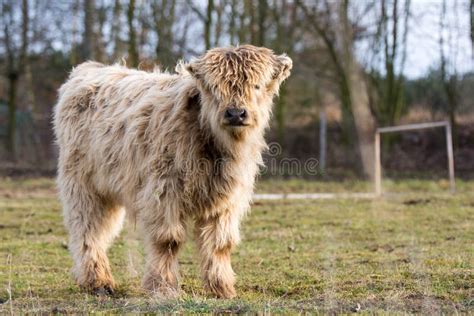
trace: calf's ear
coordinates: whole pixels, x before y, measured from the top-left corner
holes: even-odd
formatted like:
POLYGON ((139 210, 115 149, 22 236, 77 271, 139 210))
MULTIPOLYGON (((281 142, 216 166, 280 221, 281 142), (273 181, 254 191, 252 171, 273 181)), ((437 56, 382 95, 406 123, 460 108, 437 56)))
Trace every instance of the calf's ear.
POLYGON ((289 57, 285 54, 280 55, 276 56, 276 61, 275 70, 274 74, 273 79, 277 80, 279 84, 287 78, 290 74, 291 68, 292 70, 293 63, 290 57, 289 57))
POLYGON ((292 60, 286 54, 282 54, 275 57, 275 63, 273 75, 272 79, 270 83, 267 87, 268 91, 274 94, 274 95, 278 95, 280 85, 290 74, 292 67, 292 60))
POLYGON ((192 76, 197 79, 200 79, 200 75, 198 70, 199 68, 199 62, 198 60, 194 60, 187 64, 185 66, 186 71, 192 76))

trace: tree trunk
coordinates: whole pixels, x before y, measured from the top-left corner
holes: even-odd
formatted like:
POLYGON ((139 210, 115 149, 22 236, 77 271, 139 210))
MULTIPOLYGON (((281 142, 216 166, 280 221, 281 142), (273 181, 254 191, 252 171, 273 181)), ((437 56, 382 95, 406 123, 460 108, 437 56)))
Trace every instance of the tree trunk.
POLYGON ((458 106, 458 85, 457 74, 453 74, 444 82, 445 92, 447 96, 448 102, 448 115, 451 126, 453 140, 453 144, 455 148, 458 146, 458 130, 456 120, 456 113, 458 106))
POLYGON ((114 44, 112 59, 114 61, 117 59, 121 51, 120 29, 120 19, 121 7, 120 0, 115 0, 113 12, 113 19, 111 29, 111 40, 114 44))
POLYGON ((375 121, 370 111, 369 104, 366 81, 361 67, 354 61, 349 71, 350 85, 351 103, 355 126, 357 134, 358 144, 362 165, 364 173, 369 179, 373 179, 374 175, 374 141, 375 121))
POLYGON ((97 32, 95 37, 94 46, 94 53, 93 53, 95 61, 104 62, 106 59, 106 47, 104 35, 105 34, 104 29, 106 23, 107 17, 107 12, 108 8, 102 3, 100 7, 96 9, 97 17, 97 27, 98 25, 97 32))
POLYGON ((257 45, 260 46, 264 46, 265 44, 265 40, 266 28, 265 26, 268 8, 268 5, 267 0, 259 0, 258 3, 258 34, 257 45))
POLYGON ((16 161, 16 95, 18 79, 18 73, 13 72, 8 75, 9 84, 8 105, 8 126, 6 144, 7 151, 9 152, 11 161, 16 161))
POLYGON ((215 10, 217 14, 215 26, 214 31, 215 29, 214 47, 218 47, 222 33, 222 21, 223 9, 224 11, 222 0, 216 8, 215 9, 217 10, 215 10))
POLYGON ((92 59, 96 56, 93 55, 94 41, 94 25, 95 21, 94 17, 95 11, 95 0, 84 0, 84 36, 82 48, 82 59, 85 60, 92 59))
POLYGON ((385 126, 390 126, 395 124, 400 118, 404 109, 405 105, 403 97, 403 71, 406 60, 406 50, 408 31, 408 25, 410 14, 410 0, 405 0, 404 6, 404 10, 400 11, 399 0, 394 0, 390 2, 391 8, 391 17, 388 16, 387 0, 381 0, 381 9, 380 31, 382 39, 381 44, 384 49, 385 78, 380 79, 376 79, 376 83, 380 83, 379 89, 377 90, 380 94, 380 102, 376 108, 376 112, 379 123, 385 126), (401 34, 399 30, 404 30, 401 34), (403 19, 400 23, 401 17, 403 19))
MULTIPOLYGON (((448 107, 447 111, 449 119, 451 125, 453 140, 453 144, 456 148, 458 142, 457 139, 457 126, 455 116, 458 104, 458 75, 457 70, 454 66, 450 73, 448 66, 448 60, 446 55, 450 55, 445 53, 445 47, 444 36, 443 34, 446 28, 446 0, 443 0, 442 4, 439 24, 440 28, 439 39, 440 59, 440 63, 441 79, 448 103, 448 107)), ((450 32, 453 30, 447 30, 450 32)))
POLYGON ((339 29, 339 34, 342 47, 343 64, 349 91, 351 110, 357 135, 357 141, 364 175, 371 179, 374 177, 374 142, 373 138, 375 126, 375 121, 370 110, 369 100, 366 79, 362 68, 357 61, 354 54, 354 31, 348 14, 349 0, 345 0, 340 3, 339 14, 341 26, 339 29))
POLYGON ((236 43, 235 39, 236 37, 236 25, 237 5, 237 0, 231 0, 231 4, 230 11, 231 9, 229 24, 230 45, 235 45, 236 43))
POLYGON ((130 0, 129 3, 127 15, 127 19, 129 31, 129 45, 128 50, 129 64, 133 67, 137 67, 139 62, 138 59, 138 55, 136 43, 136 31, 134 26, 135 10, 135 0, 130 0))
POLYGON ((474 0, 470 0, 470 33, 471 45, 471 51, 472 57, 474 60, 474 0))
POLYGON ((154 24, 158 40, 156 48, 156 56, 159 64, 165 68, 172 67, 176 60, 176 55, 173 51, 174 37, 173 30, 173 26, 175 22, 175 10, 176 0, 163 0, 160 7, 156 2, 153 5, 154 24))
MULTIPOLYGON (((8 152, 11 160, 15 161, 17 157, 16 138, 16 128, 17 120, 16 113, 17 107, 16 98, 18 82, 20 76, 24 71, 27 60, 28 46, 29 42, 28 38, 29 22, 29 13, 28 0, 22 0, 21 9, 22 22, 21 23, 21 46, 17 57, 15 54, 11 40, 14 36, 11 29, 7 23, 4 27, 4 38, 7 55, 7 72, 9 84, 8 99, 8 120, 6 146, 8 152)), ((13 16, 12 11, 7 12, 11 14, 10 19, 13 16)), ((8 10, 12 10, 11 5, 8 10)))
POLYGON ((25 71, 24 72, 25 74, 27 102, 28 110, 32 113, 34 113, 36 109, 36 100, 34 92, 33 77, 31 67, 29 60, 27 60, 24 67, 25 67, 25 71))
POLYGON ((80 50, 82 47, 82 45, 78 43, 77 39, 78 29, 78 25, 77 18, 75 17, 79 16, 79 10, 81 6, 80 1, 81 0, 75 0, 72 6, 72 12, 73 18, 71 24, 72 24, 71 29, 71 35, 70 35, 72 40, 71 49, 69 56, 69 63, 72 65, 76 65, 81 57, 82 52, 80 50))
MULTIPOLYGON (((271 10, 269 11, 269 5, 267 0, 259 0, 258 36, 258 45, 266 45, 265 40, 266 21, 269 13, 271 20, 269 22, 274 25, 276 34, 273 46, 275 50, 280 52, 283 51, 287 53, 291 56, 293 51, 294 32, 297 24, 296 17, 296 4, 292 6, 292 8, 287 18, 287 13, 288 7, 286 1, 281 1, 279 6, 277 1, 273 1, 271 10)), ((285 140, 284 137, 286 125, 285 123, 287 104, 287 87, 285 82, 280 88, 280 92, 276 107, 277 132, 278 140, 283 148, 285 140)))
POLYGON ((256 26, 256 20, 255 5, 253 1, 249 0, 246 4, 247 4, 248 13, 250 17, 249 25, 250 37, 250 43, 254 45, 256 44, 257 40, 257 34, 255 24, 256 26))
POLYGON ((211 36, 212 20, 212 16, 214 9, 214 0, 208 0, 207 11, 205 23, 204 27, 205 47, 208 51, 211 47, 211 36))

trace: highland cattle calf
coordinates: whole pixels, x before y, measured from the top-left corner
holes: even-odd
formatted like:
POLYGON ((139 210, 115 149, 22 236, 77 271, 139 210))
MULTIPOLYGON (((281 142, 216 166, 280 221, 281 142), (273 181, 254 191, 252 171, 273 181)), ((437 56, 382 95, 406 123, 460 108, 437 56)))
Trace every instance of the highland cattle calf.
POLYGON ((106 251, 120 231, 126 213, 137 222, 145 240, 146 264, 143 287, 161 297, 170 298, 179 295, 178 276, 178 251, 185 241, 187 223, 191 220, 195 225, 195 236, 199 248, 204 286, 218 297, 227 298, 235 296, 234 283, 235 278, 230 259, 231 248, 239 242, 239 225, 243 215, 248 211, 258 166, 262 163, 261 154, 265 147, 264 132, 269 123, 272 101, 282 81, 289 76, 292 65, 291 59, 285 55, 276 55, 269 49, 245 45, 236 47, 213 49, 189 63, 178 63, 175 74, 134 70, 118 65, 108 66, 93 62, 83 63, 73 70, 67 82, 60 88, 58 104, 55 109, 54 127, 59 148, 58 185, 63 208, 65 224, 69 234, 69 248, 74 262, 73 275, 80 286, 92 292, 108 293, 113 291, 114 283, 106 251))

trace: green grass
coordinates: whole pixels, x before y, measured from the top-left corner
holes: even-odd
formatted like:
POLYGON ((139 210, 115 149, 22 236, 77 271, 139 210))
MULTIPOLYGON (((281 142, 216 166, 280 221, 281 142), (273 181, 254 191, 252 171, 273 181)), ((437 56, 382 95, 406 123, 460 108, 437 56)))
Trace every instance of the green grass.
MULTIPOLYGON (((305 193, 349 193, 374 192, 374 187, 373 183, 356 179, 340 181, 331 180, 315 181, 304 180, 293 178, 288 179, 279 179, 265 180, 258 182, 256 189, 256 193, 294 193, 298 192, 305 193)), ((412 179, 396 180, 386 179, 383 183, 383 191, 389 194, 394 193, 405 193, 409 194, 414 193, 439 193, 444 194, 449 192, 449 181, 443 178, 435 180, 424 180, 412 179)), ((474 181, 467 181, 459 179, 456 182, 456 189, 458 193, 465 194, 471 192, 474 194, 474 181)))
MULTIPOLYGON (((182 288, 186 294, 178 301, 158 302, 140 290, 140 279, 143 272, 143 251, 138 232, 129 224, 109 252, 115 278, 119 285, 116 298, 97 297, 81 292, 73 282, 69 272, 71 261, 65 246, 67 238, 62 223, 60 206, 55 194, 54 183, 51 179, 0 180, 0 314, 26 312, 56 313, 79 312, 161 312, 230 313, 263 312, 284 313, 317 312, 385 311, 435 313, 474 312, 474 182, 457 182, 460 193, 454 196, 445 193, 448 183, 425 181, 384 182, 387 191, 406 193, 373 200, 276 201, 255 203, 250 214, 242 225, 243 241, 233 254, 233 263, 238 279, 237 285, 238 299, 218 300, 208 296, 203 290, 199 278, 194 245, 190 238, 180 257, 182 288)), ((266 181, 259 184, 258 192, 296 192, 300 191, 323 192, 367 191, 371 186, 363 182, 310 182, 291 180, 287 181, 266 181)))

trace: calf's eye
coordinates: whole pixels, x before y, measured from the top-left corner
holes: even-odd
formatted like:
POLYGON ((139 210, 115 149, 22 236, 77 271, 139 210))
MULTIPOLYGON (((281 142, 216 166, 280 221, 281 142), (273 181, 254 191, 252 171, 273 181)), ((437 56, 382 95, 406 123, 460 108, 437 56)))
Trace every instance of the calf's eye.
POLYGON ((260 86, 259 85, 255 85, 255 89, 259 90, 260 88, 260 86))

